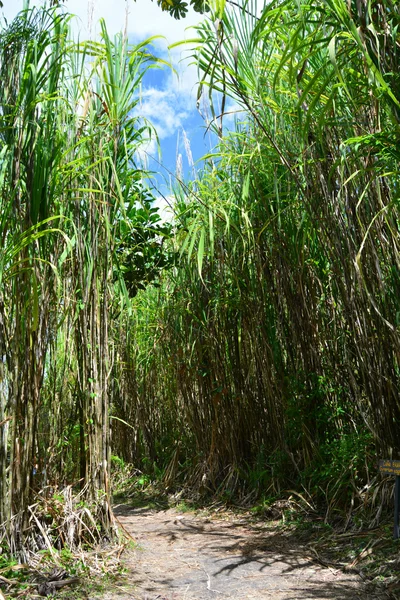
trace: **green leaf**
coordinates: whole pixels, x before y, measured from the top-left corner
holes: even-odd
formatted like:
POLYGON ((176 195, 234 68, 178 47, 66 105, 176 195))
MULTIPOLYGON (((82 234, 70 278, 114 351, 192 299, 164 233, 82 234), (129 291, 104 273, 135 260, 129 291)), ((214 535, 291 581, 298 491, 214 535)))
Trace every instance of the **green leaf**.
POLYGON ((202 229, 200 235, 198 247, 197 260, 199 274, 202 279, 202 269, 204 256, 205 236, 205 231, 206 230, 202 229))

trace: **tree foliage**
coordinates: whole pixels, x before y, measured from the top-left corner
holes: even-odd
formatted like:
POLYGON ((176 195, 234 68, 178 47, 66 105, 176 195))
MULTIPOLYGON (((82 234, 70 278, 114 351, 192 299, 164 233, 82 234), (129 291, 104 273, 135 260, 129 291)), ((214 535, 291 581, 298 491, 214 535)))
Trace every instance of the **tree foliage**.
POLYGON ((176 19, 180 19, 185 17, 188 11, 189 6, 197 12, 201 14, 207 13, 210 9, 209 4, 206 0, 190 0, 189 4, 183 0, 157 0, 157 4, 161 7, 162 10, 168 12, 176 19))

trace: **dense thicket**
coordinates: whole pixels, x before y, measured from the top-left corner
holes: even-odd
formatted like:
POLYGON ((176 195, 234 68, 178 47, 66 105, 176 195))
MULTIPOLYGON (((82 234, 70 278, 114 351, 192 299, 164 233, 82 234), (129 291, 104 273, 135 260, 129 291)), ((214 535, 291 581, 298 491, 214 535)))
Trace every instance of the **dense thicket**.
POLYGON ((12 551, 29 558, 28 550, 75 543, 84 529, 93 539, 110 526, 110 452, 147 472, 161 476, 167 490, 183 483, 201 493, 223 492, 227 497, 262 494, 272 496, 294 487, 328 506, 352 507, 357 499, 376 498, 376 455, 399 457, 400 260, 399 255, 400 8, 389 0, 274 1, 260 9, 250 1, 242 9, 219 2, 198 30, 199 100, 208 94, 219 144, 214 154, 207 156, 196 179, 175 186, 175 223, 161 225, 142 171, 136 165, 137 151, 153 130, 138 115, 138 91, 146 69, 157 64, 146 43, 130 47, 123 35, 111 40, 103 24, 101 42, 70 43, 68 19, 59 9, 25 11, 0 33, 0 375, 0 524, 12 551), (78 518, 46 508, 46 501, 62 490, 69 499, 80 490, 78 518))
MULTIPOLYGON (((160 240, 168 228, 159 228, 151 196, 144 188, 144 173, 135 166, 136 152, 152 131, 137 115, 138 91, 145 70, 157 62, 148 52, 146 43, 130 47, 123 35, 110 40, 103 22, 101 42, 71 43, 68 15, 54 8, 22 11, 0 34, 0 220, 0 353, 1 357, 0 420, 0 510, 1 534, 7 533, 8 549, 28 558, 27 550, 49 546, 49 538, 32 508, 42 507, 46 530, 52 521, 44 501, 68 485, 81 490, 79 501, 94 505, 97 524, 87 511, 77 522, 95 540, 102 528, 110 530, 110 383, 114 360, 113 338, 123 307, 129 305, 129 296, 156 274, 163 262, 160 240)), ((52 542, 62 545, 75 542, 73 519, 55 510, 52 542)))
POLYGON ((134 438, 123 426, 114 451, 143 468, 164 468, 166 485, 183 480, 203 491, 223 490, 228 494, 254 490, 272 495, 289 486, 307 489, 314 496, 349 506, 376 478, 376 455, 399 457, 400 264, 399 259, 400 8, 389 0, 295 2, 276 0, 258 11, 255 3, 247 2, 244 9, 222 8, 199 28, 200 92, 223 105, 214 109, 216 131, 222 136, 217 153, 207 158, 200 176, 176 193, 177 220, 182 228, 174 242, 181 255, 180 265, 164 277, 161 291, 150 289, 135 300, 135 315, 121 344, 123 365, 118 380, 120 397, 115 399, 115 411, 137 428, 134 438), (228 95, 241 110, 233 130, 223 126, 228 95))

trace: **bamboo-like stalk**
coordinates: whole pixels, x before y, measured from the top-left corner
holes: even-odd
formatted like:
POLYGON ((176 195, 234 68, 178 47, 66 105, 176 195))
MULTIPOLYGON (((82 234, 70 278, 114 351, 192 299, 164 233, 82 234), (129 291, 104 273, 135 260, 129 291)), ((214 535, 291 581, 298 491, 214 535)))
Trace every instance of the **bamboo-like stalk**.
POLYGON ((141 201, 146 192, 138 183, 144 175, 135 165, 135 152, 151 128, 133 113, 138 101, 138 89, 146 68, 157 61, 148 51, 148 41, 131 47, 122 33, 112 41, 102 23, 102 41, 76 44, 69 40, 68 17, 55 8, 25 10, 0 35, 0 69, 4 84, 0 93, 1 116, 0 121, 0 233, 3 243, 0 253, 0 301, 1 351, 6 357, 6 364, 1 363, 4 379, 0 401, 0 413, 4 422, 0 440, 0 473, 10 472, 8 481, 2 480, 0 492, 0 522, 7 523, 11 551, 24 557, 34 532, 27 526, 30 516, 27 509, 35 492, 81 481, 82 497, 98 508, 99 523, 110 533, 112 524, 109 475, 110 471, 110 378, 112 369, 113 341, 110 327, 114 293, 123 298, 123 305, 130 304, 116 243, 128 245, 137 224, 142 231, 144 225, 129 219, 127 211, 141 201))
POLYGON ((393 68, 399 61, 397 32, 398 8, 390 2, 375 2, 370 10, 361 3, 355 15, 345 2, 321 1, 312 5, 289 1, 267 3, 259 14, 254 2, 247 2, 243 10, 226 7, 223 16, 215 14, 198 29, 200 43, 197 56, 201 77, 199 96, 208 89, 211 102, 220 94, 226 94, 246 111, 241 123, 223 140, 195 189, 184 188, 185 201, 176 195, 181 229, 177 237, 182 262, 176 271, 166 276, 161 296, 138 300, 139 317, 131 326, 139 345, 131 355, 136 391, 136 406, 147 412, 145 437, 167 450, 157 459, 165 465, 169 448, 179 440, 181 461, 187 465, 186 479, 210 489, 248 484, 258 478, 276 491, 289 483, 304 485, 320 494, 322 486, 331 487, 335 502, 347 503, 347 487, 356 485, 353 474, 366 481, 374 452, 399 453, 399 377, 398 289, 399 281, 398 149, 397 134, 399 88, 393 68))

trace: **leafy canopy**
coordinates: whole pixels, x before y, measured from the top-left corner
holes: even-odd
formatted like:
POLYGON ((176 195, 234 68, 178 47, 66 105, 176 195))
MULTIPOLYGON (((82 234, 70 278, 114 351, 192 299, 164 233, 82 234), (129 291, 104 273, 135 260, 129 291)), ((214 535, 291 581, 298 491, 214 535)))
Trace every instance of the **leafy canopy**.
MULTIPOLYGON (((188 3, 181 0, 157 0, 157 4, 160 6, 163 11, 168 11, 175 19, 179 19, 186 16, 188 9, 188 3)), ((197 12, 202 14, 209 11, 209 4, 204 0, 190 0, 190 6, 197 12)))

